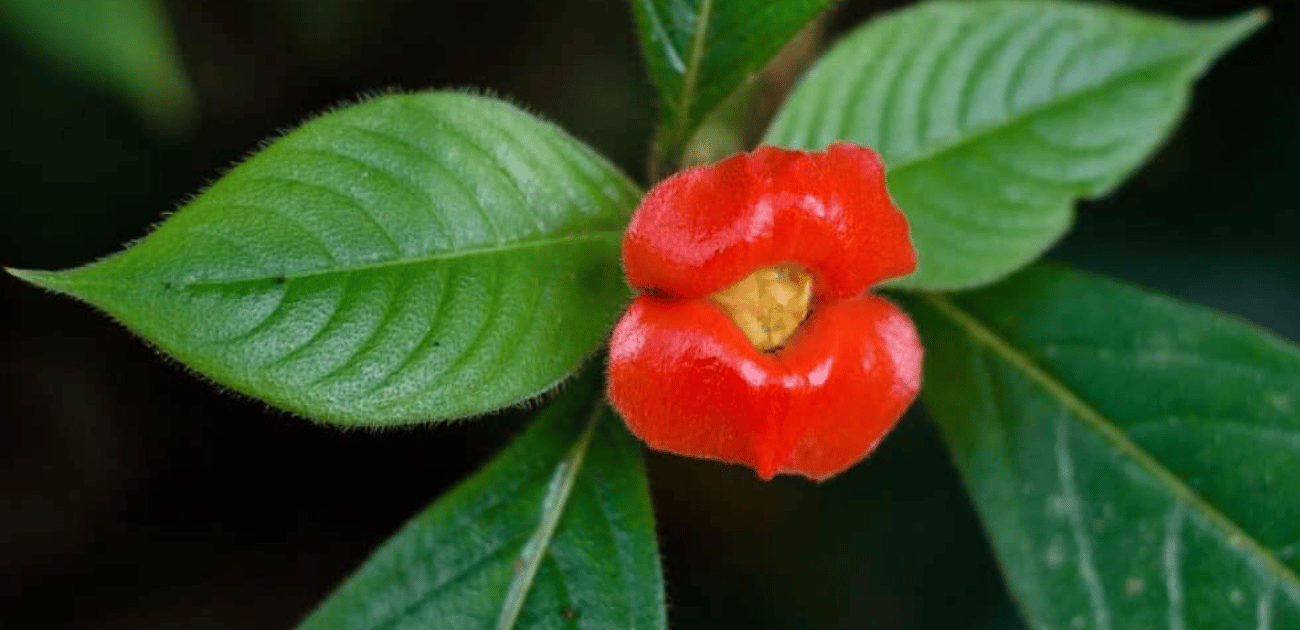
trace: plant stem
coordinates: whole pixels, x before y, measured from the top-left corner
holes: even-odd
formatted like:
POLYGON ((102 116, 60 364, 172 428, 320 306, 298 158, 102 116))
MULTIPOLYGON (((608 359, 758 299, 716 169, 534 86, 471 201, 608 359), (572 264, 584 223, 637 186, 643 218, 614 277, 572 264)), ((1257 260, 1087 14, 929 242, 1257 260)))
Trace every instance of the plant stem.
POLYGON ((687 142, 686 136, 690 129, 691 117, 691 109, 694 104, 696 89, 711 17, 713 0, 702 0, 693 34, 675 114, 675 119, 672 125, 662 127, 657 139, 653 157, 649 166, 650 183, 651 187, 671 171, 675 171, 681 167, 687 142))

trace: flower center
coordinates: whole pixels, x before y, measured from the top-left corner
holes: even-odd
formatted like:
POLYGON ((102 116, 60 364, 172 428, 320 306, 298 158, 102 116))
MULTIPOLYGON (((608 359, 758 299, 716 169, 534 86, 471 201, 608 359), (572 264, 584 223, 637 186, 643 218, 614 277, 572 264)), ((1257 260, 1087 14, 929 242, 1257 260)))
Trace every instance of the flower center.
POLYGON ((810 274, 794 264, 784 263, 760 269, 733 285, 713 295, 712 299, 722 306, 755 347, 763 351, 769 351, 780 347, 798 328, 808 314, 813 293, 813 280, 810 274))

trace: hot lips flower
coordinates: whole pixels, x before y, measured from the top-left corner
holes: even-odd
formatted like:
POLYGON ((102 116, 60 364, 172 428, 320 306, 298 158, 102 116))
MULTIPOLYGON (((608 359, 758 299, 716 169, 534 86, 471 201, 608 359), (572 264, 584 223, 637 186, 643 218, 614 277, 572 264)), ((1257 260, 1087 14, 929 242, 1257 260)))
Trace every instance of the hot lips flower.
POLYGON ((652 189, 635 212, 622 247, 629 283, 640 291, 612 334, 609 363, 609 396, 631 430, 653 448, 679 454, 746 464, 766 480, 778 473, 796 473, 818 480, 833 476, 865 457, 899 418, 919 390, 922 349, 913 324, 898 307, 866 291, 880 281, 912 272, 917 264, 906 221, 887 193, 882 162, 873 151, 842 142, 819 154, 767 147, 678 173, 652 189))

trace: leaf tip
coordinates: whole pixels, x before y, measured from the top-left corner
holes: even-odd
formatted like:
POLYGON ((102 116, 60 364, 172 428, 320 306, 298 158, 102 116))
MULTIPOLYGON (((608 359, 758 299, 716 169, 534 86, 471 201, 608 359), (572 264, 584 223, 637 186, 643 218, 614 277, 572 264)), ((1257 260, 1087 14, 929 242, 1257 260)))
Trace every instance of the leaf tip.
POLYGON ((1258 7, 1244 13, 1239 20, 1249 24, 1252 30, 1261 27, 1269 22, 1272 18, 1271 10, 1267 7, 1258 7))
POLYGON ((1245 39, 1267 24, 1271 19, 1271 11, 1265 7, 1257 7, 1241 14, 1223 19, 1218 24, 1224 36, 1224 46, 1231 46, 1245 39))
POLYGON ((10 275, 21 280, 33 285, 43 286, 38 278, 49 272, 34 270, 30 270, 7 267, 3 267, 3 270, 10 275))
POLYGON ((61 292, 67 292, 62 273, 55 271, 23 269, 3 267, 4 271, 10 275, 31 285, 52 291, 61 292))

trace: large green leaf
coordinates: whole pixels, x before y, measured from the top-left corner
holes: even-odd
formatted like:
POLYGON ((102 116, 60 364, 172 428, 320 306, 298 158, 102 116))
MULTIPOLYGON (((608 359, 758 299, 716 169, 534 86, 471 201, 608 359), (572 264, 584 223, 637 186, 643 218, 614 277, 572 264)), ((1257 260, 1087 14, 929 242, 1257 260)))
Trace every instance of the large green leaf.
POLYGON ((151 124, 165 130, 177 130, 189 124, 194 113, 195 98, 179 58, 163 8, 157 0, 0 0, 0 25, 34 52, 115 92, 133 104, 151 124))
POLYGON ((598 366, 565 390, 522 437, 483 470, 425 510, 383 546, 342 587, 301 625, 302 630, 386 630, 547 628, 660 630, 666 627, 663 587, 647 483, 638 445, 604 404, 598 366))
POLYGON ((1106 280, 1053 266, 1039 265, 988 289, 963 295, 908 297, 928 351, 923 402, 940 426, 991 537, 1009 582, 1032 626, 1043 629, 1171 628, 1178 630, 1300 627, 1300 348, 1264 330, 1222 314, 1106 280))
POLYGON ((829 4, 831 0, 785 0, 781 2, 766 0, 632 0, 643 50, 651 77, 659 91, 663 116, 663 127, 659 139, 660 156, 678 156, 703 118, 746 79, 759 70, 795 33, 829 4))
POLYGON ((1142 15, 1114 6, 1038 1, 1003 0, 984 2, 929 2, 877 19, 845 38, 812 69, 784 106, 764 140, 769 144, 816 149, 844 139, 878 149, 887 163, 892 194, 908 216, 919 255, 919 270, 897 285, 938 290, 971 287, 1000 279, 1038 256, 1069 227, 1073 200, 1107 193, 1149 156, 1176 123, 1188 100, 1189 86, 1213 58, 1264 22, 1262 12, 1210 23, 1191 23, 1142 15))
POLYGON ((481 414, 529 399, 568 375, 597 347, 629 295, 618 264, 621 233, 639 191, 604 161, 558 129, 498 100, 455 93, 426 93, 383 97, 329 114, 280 139, 238 167, 128 250, 98 263, 63 272, 16 272, 31 282, 76 296, 99 306, 169 354, 224 385, 306 416, 350 424, 389 424, 481 414))

